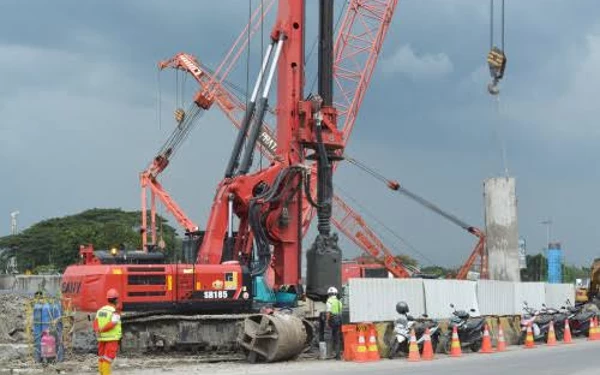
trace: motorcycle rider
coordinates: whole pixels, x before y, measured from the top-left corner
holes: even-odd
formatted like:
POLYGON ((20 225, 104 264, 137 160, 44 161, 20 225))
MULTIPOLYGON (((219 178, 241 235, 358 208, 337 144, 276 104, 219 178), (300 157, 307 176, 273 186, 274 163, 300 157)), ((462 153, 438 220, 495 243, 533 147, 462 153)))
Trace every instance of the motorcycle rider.
MULTIPOLYGON (((409 306, 405 301, 401 301, 396 304, 396 311, 401 316, 397 318, 394 323, 395 326, 407 326, 408 322, 415 320, 409 313, 409 306)), ((390 346, 388 357, 390 360, 394 357, 399 349, 399 342, 394 338, 390 346)))
POLYGON ((399 319, 403 319, 401 318, 403 317, 409 321, 411 321, 415 319, 407 313, 409 313, 409 308, 408 304, 404 301, 399 301, 396 306, 396 311, 402 316, 399 319))

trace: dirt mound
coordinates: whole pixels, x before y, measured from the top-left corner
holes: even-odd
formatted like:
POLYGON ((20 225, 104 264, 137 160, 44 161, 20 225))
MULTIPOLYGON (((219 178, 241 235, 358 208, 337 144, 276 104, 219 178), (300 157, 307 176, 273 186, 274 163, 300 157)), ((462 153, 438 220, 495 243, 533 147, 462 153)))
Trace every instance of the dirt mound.
POLYGON ((15 294, 0 294, 0 343, 25 343, 26 339, 25 333, 27 304, 29 300, 27 297, 15 294))

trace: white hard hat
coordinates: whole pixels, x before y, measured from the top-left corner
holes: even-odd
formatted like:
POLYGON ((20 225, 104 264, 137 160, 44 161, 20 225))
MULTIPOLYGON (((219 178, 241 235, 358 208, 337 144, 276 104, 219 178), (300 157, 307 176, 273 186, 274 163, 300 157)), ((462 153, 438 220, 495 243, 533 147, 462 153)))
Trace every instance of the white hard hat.
POLYGON ((338 291, 336 287, 333 286, 328 289, 328 294, 338 294, 338 291))

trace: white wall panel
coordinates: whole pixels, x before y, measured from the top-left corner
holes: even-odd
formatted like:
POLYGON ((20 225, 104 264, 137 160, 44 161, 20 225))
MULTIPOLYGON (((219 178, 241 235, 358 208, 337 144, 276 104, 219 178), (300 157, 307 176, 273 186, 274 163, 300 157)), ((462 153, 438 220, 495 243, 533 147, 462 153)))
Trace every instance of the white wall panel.
POLYGON ((515 283, 515 300, 516 314, 523 314, 523 301, 527 301, 529 307, 536 309, 541 309, 544 302, 545 304, 545 284, 540 282, 528 282, 524 283, 515 283))
POLYGON ((425 312, 425 302, 423 288, 423 280, 419 279, 389 279, 369 278, 361 279, 352 277, 349 281, 349 299, 350 319, 351 323, 364 322, 391 321, 396 319, 398 315, 395 309, 397 302, 404 300, 408 303, 410 310, 410 314, 416 317, 425 312))
POLYGON ((515 307, 515 291, 516 283, 504 281, 480 280, 477 283, 477 297, 481 314, 484 315, 509 315, 520 314, 521 305, 515 307))
POLYGON ((575 286, 572 284, 546 284, 545 287, 546 299, 545 299, 547 307, 555 308, 559 308, 565 305, 567 298, 574 306, 575 302, 575 286))
POLYGON ((473 308, 478 312, 475 315, 479 313, 479 308, 476 295, 476 282, 459 280, 423 280, 424 284, 426 307, 426 312, 431 318, 440 319, 451 317, 453 309, 449 306, 452 302, 457 310, 469 310, 473 308))

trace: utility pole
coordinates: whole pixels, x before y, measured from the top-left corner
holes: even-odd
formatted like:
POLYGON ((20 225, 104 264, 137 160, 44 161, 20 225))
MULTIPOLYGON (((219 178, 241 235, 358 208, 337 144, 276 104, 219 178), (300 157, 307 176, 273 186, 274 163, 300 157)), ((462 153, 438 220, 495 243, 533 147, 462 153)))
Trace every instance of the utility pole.
POLYGON ((17 220, 17 216, 21 213, 18 210, 17 211, 11 212, 11 235, 14 235, 18 234, 17 220))

